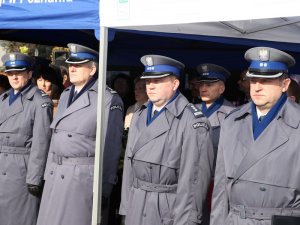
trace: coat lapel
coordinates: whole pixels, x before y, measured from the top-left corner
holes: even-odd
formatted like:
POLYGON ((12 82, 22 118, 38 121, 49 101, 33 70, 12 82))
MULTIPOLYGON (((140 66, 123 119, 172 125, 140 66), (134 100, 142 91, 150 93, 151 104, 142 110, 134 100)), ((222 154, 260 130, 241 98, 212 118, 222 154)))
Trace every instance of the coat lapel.
POLYGON ((1 121, 1 123, 13 116, 23 111, 24 109, 21 96, 19 96, 12 105, 7 107, 5 111, 7 112, 3 115, 5 115, 3 119, 3 121, 1 121))
POLYGON ((83 94, 74 102, 67 108, 67 104, 69 96, 67 95, 62 99, 61 100, 59 103, 60 104, 59 109, 52 123, 51 128, 54 128, 58 122, 62 119, 75 112, 90 105, 90 101, 88 91, 83 94))
POLYGON ((281 121, 277 121, 276 117, 263 132, 258 139, 254 143, 253 136, 251 116, 246 118, 248 119, 247 123, 243 123, 242 128, 244 135, 240 135, 240 140, 243 144, 248 150, 245 156, 242 160, 236 172, 234 177, 234 181, 240 177, 256 163, 264 157, 269 154, 283 144, 288 141, 288 136, 282 132, 281 121), (244 134, 250 134, 248 136, 244 134), (251 128, 249 131, 249 126, 251 128), (251 138, 249 137, 251 134, 251 138))
POLYGON ((139 120, 140 122, 138 123, 145 123, 143 124, 137 124, 137 128, 140 133, 140 135, 135 144, 132 151, 133 155, 143 146, 152 140, 164 133, 170 129, 170 126, 167 119, 166 118, 166 112, 161 113, 147 128, 146 124, 146 120, 147 110, 144 110, 139 120))

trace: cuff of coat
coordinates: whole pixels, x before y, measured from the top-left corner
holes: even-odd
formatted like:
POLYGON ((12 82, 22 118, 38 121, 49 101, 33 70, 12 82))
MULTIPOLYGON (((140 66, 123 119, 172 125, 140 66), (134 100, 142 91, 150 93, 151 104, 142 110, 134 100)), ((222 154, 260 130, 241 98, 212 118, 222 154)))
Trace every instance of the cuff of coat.
POLYGON ((43 176, 29 177, 27 175, 26 179, 26 183, 39 186, 42 184, 43 176))

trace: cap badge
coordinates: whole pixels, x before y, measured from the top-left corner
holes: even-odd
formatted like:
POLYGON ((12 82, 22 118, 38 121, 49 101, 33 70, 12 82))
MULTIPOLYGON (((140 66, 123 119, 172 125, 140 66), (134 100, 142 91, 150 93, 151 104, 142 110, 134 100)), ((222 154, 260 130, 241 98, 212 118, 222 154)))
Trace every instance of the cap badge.
POLYGON ((202 70, 202 75, 204 76, 209 74, 208 71, 208 66, 207 65, 203 65, 201 66, 202 70))
POLYGON ((148 66, 153 66, 154 65, 152 57, 148 56, 148 58, 147 56, 145 60, 146 60, 147 67, 148 66))
POLYGON ((75 45, 71 45, 70 48, 71 53, 72 52, 76 52, 76 46, 75 45))
POLYGON ((14 54, 9 54, 9 60, 12 61, 16 61, 16 55, 14 54))
POLYGON ((269 50, 267 49, 260 49, 259 52, 259 57, 260 61, 269 61, 269 50))

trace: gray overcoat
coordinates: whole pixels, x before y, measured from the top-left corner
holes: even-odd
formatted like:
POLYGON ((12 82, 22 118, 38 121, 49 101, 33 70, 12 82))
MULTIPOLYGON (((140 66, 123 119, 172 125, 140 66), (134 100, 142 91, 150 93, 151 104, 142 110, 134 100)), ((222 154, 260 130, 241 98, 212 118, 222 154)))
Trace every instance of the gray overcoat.
MULTIPOLYGON (((221 124, 225 118, 228 113, 232 111, 235 107, 232 103, 225 99, 221 107, 209 116, 208 119, 211 125, 212 131, 212 141, 213 143, 214 155, 217 156, 217 154, 219 139, 221 124)), ((195 105, 198 106, 200 109, 201 111, 202 105, 200 104, 195 105)), ((215 166, 215 161, 214 163, 214 168, 215 166)))
POLYGON ((28 192, 27 188, 27 184, 41 185, 45 167, 51 135, 50 125, 52 118, 52 102, 48 95, 38 89, 35 85, 32 84, 21 92, 19 97, 9 106, 9 90, 0 96, 0 188, 0 225, 35 225, 37 218, 39 199, 28 192))
POLYGON ((275 214, 290 215, 300 215, 300 125, 300 106, 288 100, 276 116, 255 141, 253 140, 252 123, 251 103, 246 104, 242 108, 233 111, 224 121, 221 128, 219 147, 218 151, 212 207, 211 220, 211 225, 271 225, 271 216, 275 214))
MULTIPOLYGON (((67 88, 61 95, 57 112, 51 127, 53 131, 45 175, 45 186, 37 225, 90 225, 92 216, 92 202, 93 180, 95 148, 98 86, 98 80, 95 84, 68 107, 67 104, 71 88, 67 88)), ((115 92, 107 88, 105 94, 105 125, 106 129, 103 165, 103 195, 108 197, 114 184, 116 183, 116 173, 118 165, 121 148, 121 140, 123 129, 123 104, 121 99, 115 92)))
POLYGON ((153 122, 148 126, 146 125, 147 117, 147 103, 134 113, 129 133, 129 137, 126 150, 122 189, 122 196, 120 210, 120 215, 126 215, 125 225, 171 225, 200 224, 202 219, 202 209, 210 179, 213 160, 213 155, 212 144, 210 136, 210 123, 198 109, 198 114, 189 109, 195 106, 189 104, 187 99, 180 93, 153 122))

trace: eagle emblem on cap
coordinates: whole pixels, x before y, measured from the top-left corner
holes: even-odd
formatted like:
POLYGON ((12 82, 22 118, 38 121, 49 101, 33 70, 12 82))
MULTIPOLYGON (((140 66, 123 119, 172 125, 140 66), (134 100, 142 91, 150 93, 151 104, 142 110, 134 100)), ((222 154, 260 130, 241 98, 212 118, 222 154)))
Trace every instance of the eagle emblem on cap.
POLYGON ((70 48, 71 53, 72 52, 76 52, 76 46, 75 45, 71 45, 70 48))
POLYGON ((147 56, 145 60, 146 60, 147 67, 148 66, 153 66, 154 65, 153 60, 154 59, 150 56, 147 56))
POLYGON ((201 67, 203 75, 207 75, 208 71, 208 66, 206 65, 202 65, 201 67))
POLYGON ((9 54, 9 60, 12 61, 16 61, 16 55, 14 54, 9 54))
POLYGON ((260 61, 269 61, 269 50, 267 49, 260 49, 259 52, 259 57, 260 61))

